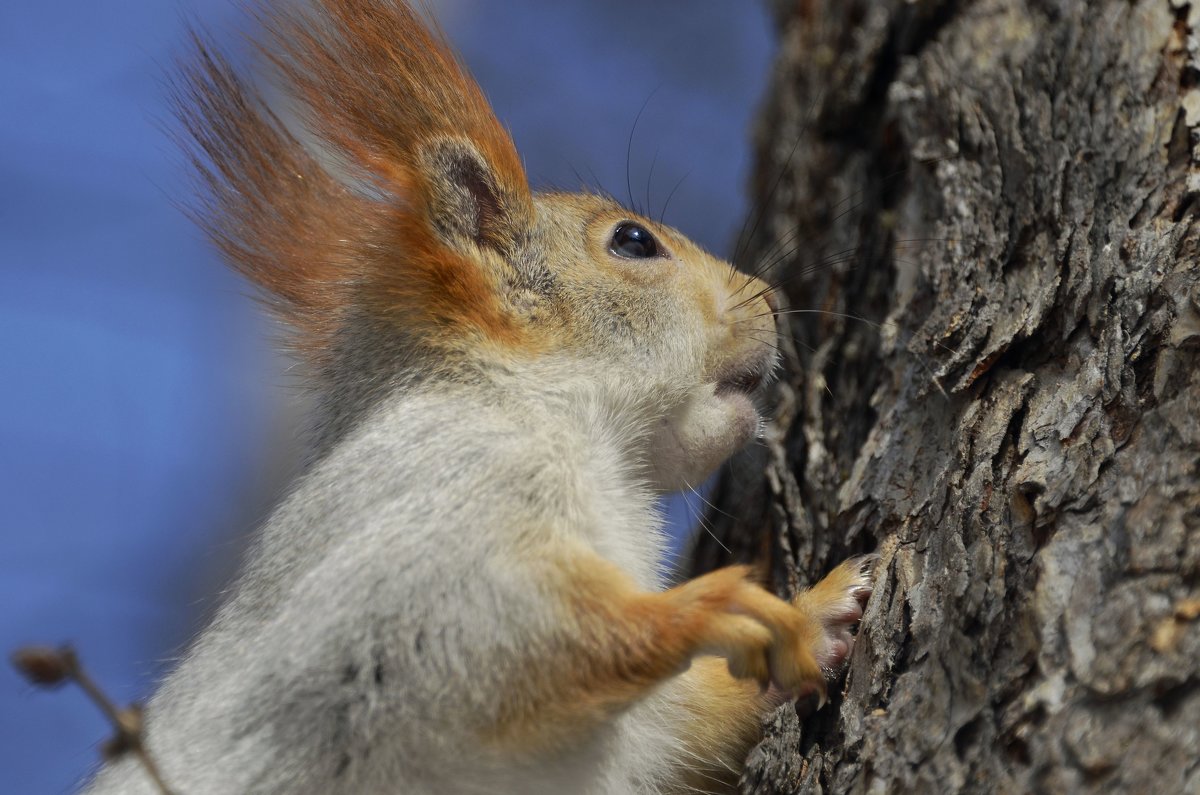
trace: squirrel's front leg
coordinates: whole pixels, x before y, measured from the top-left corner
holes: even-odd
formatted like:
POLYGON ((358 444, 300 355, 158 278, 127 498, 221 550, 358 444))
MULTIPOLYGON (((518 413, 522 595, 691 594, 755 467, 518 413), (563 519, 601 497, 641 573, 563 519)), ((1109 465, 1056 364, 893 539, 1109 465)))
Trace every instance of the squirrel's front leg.
POLYGON ((554 659, 531 660, 548 675, 530 677, 525 686, 505 698, 500 720, 488 739, 493 746, 528 751, 559 746, 602 724, 668 680, 684 672, 678 740, 699 761, 712 754, 726 756, 733 745, 743 752, 761 713, 770 700, 764 693, 769 684, 791 694, 823 688, 827 677, 849 651, 849 628, 861 614, 860 602, 870 591, 870 565, 862 559, 850 560, 790 605, 751 580, 749 567, 726 567, 660 593, 640 590, 624 572, 593 553, 577 552, 559 556, 544 569, 543 587, 559 601, 562 623, 555 640, 541 652, 554 659), (703 655, 724 657, 721 665, 703 655))
MULTIPOLYGON (((786 695, 775 688, 766 691, 753 681, 734 679, 721 658, 699 657, 682 677, 677 690, 682 722, 676 732, 684 742, 678 759, 677 792, 716 792, 733 791, 747 753, 761 735, 761 716, 782 702, 786 695)), ((846 560, 812 588, 799 593, 792 604, 810 626, 817 627, 819 640, 811 651, 825 674, 825 679, 804 685, 802 690, 786 694, 796 696, 815 691, 823 693, 827 680, 834 677, 852 648, 854 636, 849 632, 862 616, 864 602, 871 592, 873 571, 878 555, 867 555, 846 560)))

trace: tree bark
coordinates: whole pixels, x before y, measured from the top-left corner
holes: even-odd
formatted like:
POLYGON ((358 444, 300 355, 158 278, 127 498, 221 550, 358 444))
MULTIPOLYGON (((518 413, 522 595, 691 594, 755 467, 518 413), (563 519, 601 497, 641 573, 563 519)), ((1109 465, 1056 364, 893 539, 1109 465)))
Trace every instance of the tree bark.
POLYGON ((776 417, 762 445, 738 458, 715 495, 714 535, 696 549, 697 568, 766 555, 780 592, 802 588, 849 554, 876 548, 883 558, 841 695, 811 716, 789 705, 771 715, 764 742, 751 754, 741 785, 746 793, 1200 792, 1200 277, 1195 195, 1200 188, 1200 6, 1180 0, 794 0, 776 3, 782 47, 758 134, 759 167, 753 188, 759 209, 747 225, 741 259, 782 283, 792 308, 782 346, 789 367, 775 389, 776 417))

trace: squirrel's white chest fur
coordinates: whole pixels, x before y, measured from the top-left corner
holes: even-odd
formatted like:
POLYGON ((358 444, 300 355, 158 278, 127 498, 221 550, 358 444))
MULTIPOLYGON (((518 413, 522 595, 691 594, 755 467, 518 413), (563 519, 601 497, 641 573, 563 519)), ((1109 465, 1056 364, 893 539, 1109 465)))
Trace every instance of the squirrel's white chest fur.
MULTIPOLYGON (((557 761, 506 759, 482 753, 475 732, 496 702, 493 690, 540 672, 507 668, 535 665, 538 655, 520 644, 553 643, 554 608, 529 588, 521 552, 540 548, 552 534, 569 533, 635 577, 646 588, 658 587, 663 532, 653 496, 632 477, 618 428, 576 415, 574 430, 559 417, 527 415, 515 422, 510 407, 488 406, 461 393, 397 395, 307 473, 271 518, 232 597, 152 702, 148 713, 150 745, 169 779, 188 782, 189 792, 208 793, 531 793, 652 791, 652 775, 671 733, 653 715, 670 692, 635 705, 632 720, 618 720, 557 761)), ((116 764, 98 779, 92 792, 151 792, 135 764, 116 764)))

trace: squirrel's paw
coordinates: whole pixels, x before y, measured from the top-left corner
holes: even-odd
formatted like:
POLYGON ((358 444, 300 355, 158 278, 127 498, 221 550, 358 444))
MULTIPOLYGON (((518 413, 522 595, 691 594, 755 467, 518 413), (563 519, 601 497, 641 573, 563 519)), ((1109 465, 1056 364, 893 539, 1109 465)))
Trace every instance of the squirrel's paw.
POLYGON ((810 589, 802 592, 792 601, 794 606, 818 633, 819 637, 811 638, 813 653, 827 680, 834 678, 851 651, 855 638, 851 631, 862 617, 865 603, 872 592, 874 569, 880 557, 876 554, 858 556, 846 560, 810 589))
POLYGON ((750 567, 731 566, 710 573, 673 589, 666 594, 680 611, 681 619, 674 622, 675 627, 696 626, 701 653, 717 654, 726 658, 731 674, 737 678, 757 680, 765 684, 772 678, 768 658, 774 635, 769 618, 764 615, 764 604, 768 613, 771 596, 752 581, 750 567))
POLYGON ((880 556, 872 554, 850 558, 842 563, 812 588, 800 593, 793 601, 794 606, 823 628, 823 642, 817 652, 819 664, 828 671, 835 672, 847 658, 853 646, 854 638, 851 630, 862 617, 865 603, 873 589, 873 572, 880 556))
POLYGON ((734 566, 713 572, 665 593, 680 611, 676 627, 694 626, 702 652, 719 654, 727 659, 732 676, 753 679, 777 691, 800 695, 815 690, 824 694, 826 680, 833 678, 852 648, 853 636, 850 631, 863 614, 863 603, 872 591, 872 573, 879 556, 871 555, 848 559, 811 589, 800 594, 790 605, 753 583, 750 568, 734 566))

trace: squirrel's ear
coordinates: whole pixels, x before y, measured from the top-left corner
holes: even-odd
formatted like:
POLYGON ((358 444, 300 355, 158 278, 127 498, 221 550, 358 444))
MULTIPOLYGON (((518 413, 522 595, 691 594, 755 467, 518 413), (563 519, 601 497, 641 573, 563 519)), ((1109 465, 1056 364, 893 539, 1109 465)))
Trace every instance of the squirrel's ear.
POLYGON ((451 246, 466 241, 498 249, 531 219, 534 207, 525 171, 510 136, 428 12, 427 4, 411 5, 401 0, 313 0, 308 12, 293 9, 270 16, 272 51, 268 53, 302 108, 309 128, 356 176, 396 201, 397 211, 424 214, 435 230, 451 246))
POLYGON ((305 142, 284 124, 231 65, 196 36, 176 89, 176 107, 184 132, 184 146, 199 178, 198 220, 232 265, 261 287, 269 301, 300 334, 299 344, 314 360, 325 361, 346 323, 364 316, 391 321, 411 335, 441 346, 470 334, 517 343, 522 331, 502 300, 508 274, 500 261, 533 222, 534 202, 521 161, 508 133, 429 15, 427 2, 396 0, 311 0, 258 5, 265 34, 260 45, 305 142))
POLYGON ((527 184, 505 185, 501 176, 489 163, 482 153, 467 139, 454 137, 435 140, 426 144, 421 151, 422 168, 428 181, 430 220, 439 234, 456 246, 466 242, 505 253, 520 232, 530 222, 527 184))

